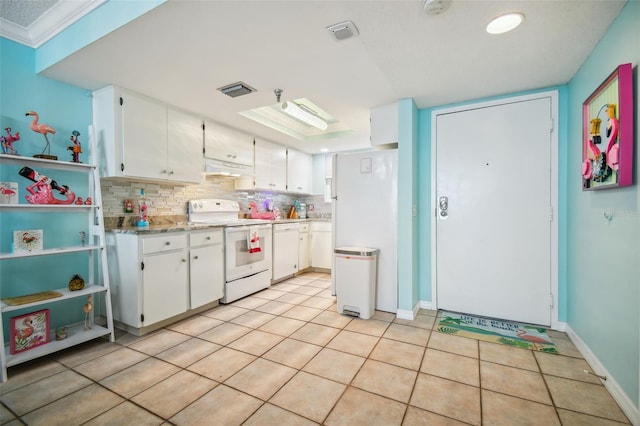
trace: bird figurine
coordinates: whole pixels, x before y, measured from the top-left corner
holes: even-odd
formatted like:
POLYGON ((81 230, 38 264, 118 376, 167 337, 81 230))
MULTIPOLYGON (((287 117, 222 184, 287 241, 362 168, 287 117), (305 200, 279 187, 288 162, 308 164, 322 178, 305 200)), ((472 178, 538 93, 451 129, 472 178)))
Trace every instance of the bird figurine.
POLYGON ((74 145, 69 147, 66 149, 72 151, 72 162, 77 163, 81 163, 80 159, 79 161, 79 156, 81 152, 82 154, 82 149, 81 144, 78 138, 81 134, 76 130, 75 129, 70 137, 70 139, 74 145))
POLYGON ((47 156, 50 157, 50 143, 47 136, 47 133, 56 134, 55 129, 47 124, 39 123, 39 114, 34 111, 28 111, 24 116, 32 116, 34 117, 29 127, 35 132, 42 134, 46 140, 46 144, 41 155, 44 155, 44 152, 47 151, 47 156))
POLYGON ((13 143, 20 140, 20 132, 16 132, 13 136, 11 132, 13 130, 9 127, 5 128, 5 130, 7 132, 7 136, 0 136, 0 140, 2 147, 2 151, 6 154, 19 155, 18 151, 13 147, 13 143))

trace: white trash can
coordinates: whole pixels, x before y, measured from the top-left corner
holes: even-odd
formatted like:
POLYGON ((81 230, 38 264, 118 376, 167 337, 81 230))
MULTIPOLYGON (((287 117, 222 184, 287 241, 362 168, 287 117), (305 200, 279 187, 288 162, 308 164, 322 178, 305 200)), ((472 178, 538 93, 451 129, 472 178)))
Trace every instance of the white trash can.
POLYGON ((335 265, 334 270, 338 313, 366 319, 371 318, 375 311, 375 305, 377 274, 377 259, 379 250, 375 248, 361 247, 340 247, 334 249, 335 265))

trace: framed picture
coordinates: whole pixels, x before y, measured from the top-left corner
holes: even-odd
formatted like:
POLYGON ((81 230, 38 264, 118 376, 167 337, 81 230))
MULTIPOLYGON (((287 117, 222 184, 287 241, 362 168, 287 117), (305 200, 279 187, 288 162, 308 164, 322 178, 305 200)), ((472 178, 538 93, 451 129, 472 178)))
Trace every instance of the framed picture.
POLYGON ((37 252, 43 250, 43 230, 17 230, 13 232, 13 249, 14 253, 27 252, 37 252))
POLYGON ((0 204, 18 204, 18 182, 0 182, 0 204))
POLYGON ((632 185, 633 149, 633 139, 634 135, 633 124, 634 119, 633 110, 633 86, 632 67, 630 63, 621 65, 583 102, 583 159, 581 169, 583 190, 590 190, 620 187, 632 185))
POLYGON ((13 354, 19 353, 38 346, 48 343, 50 339, 50 314, 48 309, 42 310, 19 316, 10 318, 10 353, 13 354))

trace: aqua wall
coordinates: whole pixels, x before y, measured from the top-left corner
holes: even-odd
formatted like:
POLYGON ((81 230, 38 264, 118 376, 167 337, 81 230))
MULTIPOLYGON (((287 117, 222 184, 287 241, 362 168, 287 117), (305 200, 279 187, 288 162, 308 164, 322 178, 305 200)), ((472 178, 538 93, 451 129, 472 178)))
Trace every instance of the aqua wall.
MULTIPOLYGON (((21 155, 29 157, 41 153, 45 146, 45 137, 30 130, 31 117, 24 116, 27 111, 34 110, 40 114, 41 122, 51 125, 56 131, 56 135, 49 135, 51 154, 64 161, 71 161, 71 154, 66 148, 73 144, 68 140, 73 130, 78 130, 85 154, 81 154, 81 161, 87 162, 88 141, 87 130, 92 120, 92 103, 88 93, 82 89, 35 75, 35 50, 0 37, 0 124, 3 134, 6 127, 11 127, 13 132, 20 132, 20 140, 13 144, 21 155)), ((0 266, 0 280, 3 284, 1 297, 8 297, 65 287, 73 274, 79 273, 87 278, 88 262, 68 256, 63 259, 56 255, 37 258, 26 258, 11 260, 3 260, 0 266)), ((45 248, 77 244, 81 241, 78 232, 87 229, 88 223, 85 213, 50 213, 34 214, 2 213, 0 227, 0 252, 11 252, 13 230, 45 229, 43 241, 45 248)), ((78 300, 51 304, 51 327, 79 321, 83 318, 82 305, 84 301, 78 300)), ((21 166, 1 165, 0 170, 0 181, 19 183, 18 197, 21 203, 25 203, 26 186, 32 182, 17 174, 21 166)), ((50 176, 61 184, 66 184, 79 195, 88 193, 86 175, 58 171, 50 176)), ((9 336, 6 327, 9 316, 20 315, 24 311, 14 311, 4 316, 5 337, 9 336)))
POLYGON ((566 194, 568 202, 567 238, 568 324, 590 349, 620 386, 635 407, 639 407, 640 321, 640 192, 637 169, 640 165, 640 151, 637 138, 640 113, 638 106, 638 65, 640 61, 640 2, 635 0, 628 2, 610 28, 569 83, 568 116, 568 135, 569 139, 567 189, 566 194), (633 135, 635 152, 633 187, 582 192, 581 187, 580 166, 582 158, 582 103, 619 64, 632 63, 634 79, 635 134, 633 135), (611 221, 605 217, 605 212, 610 213, 611 221))

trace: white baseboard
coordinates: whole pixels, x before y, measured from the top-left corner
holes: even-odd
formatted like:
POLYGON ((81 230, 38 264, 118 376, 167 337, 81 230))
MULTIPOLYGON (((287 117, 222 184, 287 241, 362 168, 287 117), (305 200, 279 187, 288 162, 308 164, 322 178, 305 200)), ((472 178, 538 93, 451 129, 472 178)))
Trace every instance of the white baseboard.
POLYGON ((414 320, 418 314, 420 309, 425 309, 432 310, 432 306, 433 306, 431 301, 419 301, 414 307, 412 311, 408 310, 404 310, 398 309, 396 315, 398 319, 414 320))
POLYGON ((628 396, 623 390, 618 383, 586 344, 566 322, 564 326, 566 333, 596 374, 604 376, 608 379, 602 381, 604 385, 623 411, 633 425, 640 426, 640 411, 638 407, 628 396))

